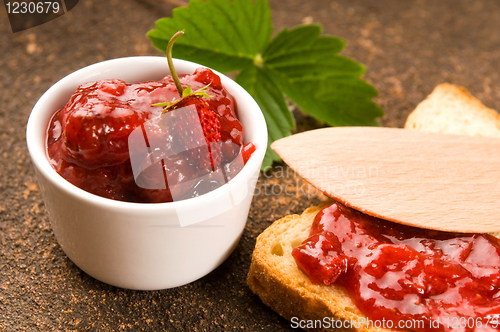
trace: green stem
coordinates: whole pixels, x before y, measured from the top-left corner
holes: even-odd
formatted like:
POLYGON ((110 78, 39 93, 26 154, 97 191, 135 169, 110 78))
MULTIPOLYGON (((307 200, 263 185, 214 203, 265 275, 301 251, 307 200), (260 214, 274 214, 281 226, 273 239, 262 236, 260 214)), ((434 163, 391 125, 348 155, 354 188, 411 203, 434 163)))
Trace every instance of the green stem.
POLYGON ((169 42, 167 46, 166 52, 168 64, 170 72, 175 84, 181 98, 183 97, 183 88, 180 81, 173 64, 172 57, 172 49, 173 45, 177 38, 179 38, 185 32, 181 31, 178 31, 177 33, 173 35, 169 42))

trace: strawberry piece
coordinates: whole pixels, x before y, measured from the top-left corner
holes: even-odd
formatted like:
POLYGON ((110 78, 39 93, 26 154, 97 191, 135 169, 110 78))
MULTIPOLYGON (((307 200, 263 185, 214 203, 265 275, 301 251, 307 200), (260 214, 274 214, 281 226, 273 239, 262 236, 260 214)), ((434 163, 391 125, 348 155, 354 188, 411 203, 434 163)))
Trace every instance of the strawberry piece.
POLYGON ((149 117, 150 113, 148 109, 142 110, 132 106, 128 99, 128 91, 132 88, 121 80, 104 80, 79 87, 68 103, 58 116, 62 130, 61 134, 62 146, 65 151, 66 160, 80 166, 92 169, 117 165, 127 161, 129 157, 127 140, 129 134, 149 117))
POLYGON ((167 112, 177 111, 175 124, 183 129, 176 129, 181 139, 187 143, 185 147, 192 146, 196 146, 201 147, 198 149, 191 149, 189 153, 192 159, 195 160, 200 169, 210 169, 215 170, 221 162, 221 153, 220 149, 221 135, 221 127, 219 119, 216 113, 211 109, 205 99, 194 95, 192 95, 184 98, 173 107, 168 109, 167 112), (194 142, 192 141, 201 139, 193 136, 192 128, 200 123, 203 131, 204 141, 198 141, 194 142), (195 106, 199 118, 187 118, 187 112, 182 112, 181 108, 191 106, 195 106), (208 154, 204 152, 204 146, 208 146, 208 154))
POLYGON ((241 151, 244 163, 246 164, 249 159, 253 153, 256 149, 255 145, 251 142, 248 143, 242 147, 241 151))
POLYGON ((207 68, 201 67, 196 69, 193 75, 194 80, 198 82, 203 84, 203 86, 211 85, 210 86, 211 88, 215 90, 223 91, 224 89, 222 85, 220 77, 217 75, 211 70, 207 68))
POLYGON ((171 202, 175 200, 179 200, 186 194, 191 191, 193 186, 186 182, 198 177, 197 168, 189 164, 187 158, 181 154, 163 160, 158 160, 146 170, 139 175, 138 181, 145 183, 160 184, 165 184, 166 189, 147 189, 137 186, 134 189, 135 201, 142 202, 158 203, 165 202, 171 202), (155 169, 159 165, 163 173, 160 176, 155 169))
POLYGON ((129 191, 135 184, 130 164, 124 163, 119 165, 94 169, 91 170, 63 161, 57 170, 59 174, 71 183, 80 188, 96 195, 116 200, 125 201, 129 201, 132 199, 129 194, 129 191))
POLYGON ((201 67, 197 69, 192 75, 182 77, 181 80, 183 86, 188 85, 195 91, 208 85, 209 85, 207 92, 212 98, 203 98, 208 105, 208 108, 214 111, 220 123, 221 142, 233 143, 240 146, 243 146, 243 138, 244 132, 243 127, 237 117, 237 107, 235 100, 227 90, 222 87, 221 81, 219 76, 209 69, 201 67))

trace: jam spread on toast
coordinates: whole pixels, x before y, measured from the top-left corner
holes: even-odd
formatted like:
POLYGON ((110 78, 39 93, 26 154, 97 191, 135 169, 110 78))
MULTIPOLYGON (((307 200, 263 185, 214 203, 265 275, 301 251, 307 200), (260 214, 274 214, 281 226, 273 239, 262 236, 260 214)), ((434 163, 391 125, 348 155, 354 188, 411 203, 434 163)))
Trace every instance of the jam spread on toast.
POLYGON ((314 284, 335 284, 344 287, 358 308, 370 319, 390 321, 393 328, 400 329, 400 322, 417 321, 410 329, 424 331, 496 331, 500 329, 500 240, 488 234, 474 234, 452 233, 422 229, 393 223, 363 214, 339 203, 334 203, 318 213, 312 225, 309 238, 293 250, 292 254, 300 268, 314 284))

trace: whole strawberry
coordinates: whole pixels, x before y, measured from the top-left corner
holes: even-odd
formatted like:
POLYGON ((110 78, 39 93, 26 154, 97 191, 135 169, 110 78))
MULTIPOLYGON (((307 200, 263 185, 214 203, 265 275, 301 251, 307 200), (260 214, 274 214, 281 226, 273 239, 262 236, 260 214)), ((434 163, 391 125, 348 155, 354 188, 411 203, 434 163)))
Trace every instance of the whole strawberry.
POLYGON ((210 169, 214 170, 219 165, 221 160, 220 145, 221 140, 220 123, 217 115, 200 96, 191 95, 182 99, 172 107, 167 109, 166 112, 173 115, 173 130, 175 133, 174 137, 179 140, 178 144, 184 148, 189 154, 191 162, 203 169, 210 169))
POLYGON ((129 159, 129 153, 127 140, 130 133, 152 116, 149 96, 141 96, 138 91, 146 89, 152 92, 160 93, 164 96, 169 90, 168 84, 148 82, 140 84, 128 84, 121 80, 114 79, 95 82, 80 86, 63 109, 56 113, 52 122, 59 130, 60 134, 52 136, 63 153, 63 157, 66 161, 90 169, 119 165, 129 159), (142 100, 148 100, 146 107, 136 107, 140 103, 145 104, 142 100))
POLYGON ((185 148, 193 161, 202 169, 210 169, 213 171, 218 168, 221 161, 221 128, 220 115, 214 111, 207 100, 212 97, 204 91, 213 83, 221 88, 220 80, 214 82, 206 71, 200 72, 199 75, 207 85, 193 92, 191 86, 183 87, 173 65, 171 54, 171 49, 174 42, 184 32, 180 31, 172 37, 167 48, 167 58, 174 82, 181 98, 174 102, 160 103, 153 105, 155 106, 159 105, 166 106, 163 113, 176 113, 172 126, 177 134, 176 136, 181 140, 180 145, 185 148), (193 112, 188 112, 194 107, 198 116, 193 116, 193 112), (198 130, 200 126, 203 134, 198 130))
POLYGON ((74 163, 92 168, 99 166, 111 166, 119 164, 128 159, 128 150, 124 139, 137 126, 144 122, 145 115, 131 109, 127 103, 119 99, 127 87, 125 82, 118 80, 105 80, 86 86, 80 87, 61 114, 63 127, 62 138, 68 155, 74 163))

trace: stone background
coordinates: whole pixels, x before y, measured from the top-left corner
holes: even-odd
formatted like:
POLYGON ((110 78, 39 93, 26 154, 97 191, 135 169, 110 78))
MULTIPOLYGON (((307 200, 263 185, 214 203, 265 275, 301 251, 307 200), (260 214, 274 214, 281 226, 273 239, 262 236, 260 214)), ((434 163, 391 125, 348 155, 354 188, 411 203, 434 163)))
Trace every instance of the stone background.
MULTIPOLYGON (((54 238, 43 202, 38 191, 25 140, 25 127, 30 112, 39 97, 56 81, 79 68, 102 60, 135 55, 160 55, 145 36, 157 19, 171 14, 172 5, 153 0, 81 0, 77 6, 67 14, 41 26, 12 34, 4 7, 0 6, 0 302, 0 331, 291 331, 290 324, 265 306, 246 286, 245 281, 255 240, 258 234, 277 218, 290 213, 300 213, 305 207, 318 202, 319 197, 299 189, 295 195, 273 195, 268 192, 273 186, 301 182, 278 163, 270 174, 262 175, 241 242, 226 262, 209 275, 189 285, 169 290, 146 292, 118 289, 96 281, 77 268, 64 254, 54 238)), ((387 113, 380 123, 387 126, 402 127, 407 115, 438 83, 447 82, 462 85, 489 107, 500 109, 499 71, 500 67, 500 4, 497 0, 423 0, 411 1, 389 0, 370 1, 352 0, 270 0, 275 30, 311 22, 323 24, 325 33, 340 36, 348 42, 343 53, 366 65, 367 71, 364 77, 379 90, 376 100, 387 113)), ((313 119, 298 115, 299 130, 319 126, 313 119)))

